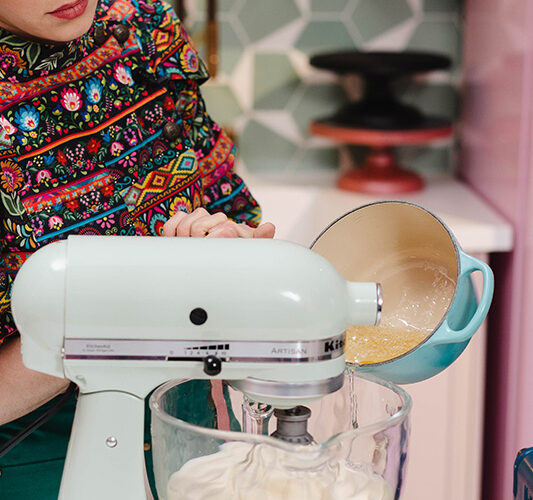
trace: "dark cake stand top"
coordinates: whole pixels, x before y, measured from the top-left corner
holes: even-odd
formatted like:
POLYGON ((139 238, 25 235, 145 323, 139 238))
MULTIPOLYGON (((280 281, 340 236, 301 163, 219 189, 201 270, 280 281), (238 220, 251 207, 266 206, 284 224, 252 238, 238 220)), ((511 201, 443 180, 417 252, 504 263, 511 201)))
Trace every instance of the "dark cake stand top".
POLYGON ((357 73, 373 77, 392 79, 401 75, 446 69, 451 66, 451 59, 443 55, 419 51, 393 52, 361 52, 354 50, 343 51, 313 55, 310 59, 310 64, 315 67, 341 74, 357 73))
POLYGON ((449 121, 438 117, 426 117, 415 107, 403 103, 396 98, 391 84, 394 79, 409 74, 448 68, 452 62, 447 56, 425 52, 360 52, 351 50, 326 54, 319 54, 311 57, 310 62, 315 67, 343 74, 359 74, 363 80, 363 92, 360 100, 346 104, 328 119, 330 125, 343 126, 352 128, 396 131, 403 130, 425 130, 449 126, 449 121))

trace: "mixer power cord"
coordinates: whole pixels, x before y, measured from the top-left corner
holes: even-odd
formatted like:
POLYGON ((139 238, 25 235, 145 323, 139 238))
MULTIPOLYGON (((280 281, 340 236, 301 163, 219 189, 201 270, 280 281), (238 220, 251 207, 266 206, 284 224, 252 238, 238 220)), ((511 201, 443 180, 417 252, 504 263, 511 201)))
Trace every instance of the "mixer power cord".
POLYGON ((76 391, 78 386, 74 383, 72 381, 67 389, 54 404, 54 405, 49 408, 33 422, 5 443, 0 446, 0 458, 6 454, 10 450, 52 417, 59 411, 76 391))

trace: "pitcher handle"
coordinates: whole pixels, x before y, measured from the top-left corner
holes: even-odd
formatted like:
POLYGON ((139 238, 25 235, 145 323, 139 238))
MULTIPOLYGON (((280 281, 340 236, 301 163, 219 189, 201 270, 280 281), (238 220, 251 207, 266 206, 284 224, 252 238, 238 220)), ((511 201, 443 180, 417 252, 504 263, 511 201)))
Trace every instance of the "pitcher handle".
POLYGON ((444 331, 443 338, 434 342, 435 345, 453 343, 461 343, 469 340, 480 327, 488 313, 492 300, 494 289, 494 279, 493 272, 487 264, 459 250, 460 254, 461 269, 461 273, 458 280, 463 279, 475 271, 481 271, 483 275, 483 285, 481 297, 476 311, 466 326, 459 330, 455 330, 451 328, 446 317, 441 327, 444 331))

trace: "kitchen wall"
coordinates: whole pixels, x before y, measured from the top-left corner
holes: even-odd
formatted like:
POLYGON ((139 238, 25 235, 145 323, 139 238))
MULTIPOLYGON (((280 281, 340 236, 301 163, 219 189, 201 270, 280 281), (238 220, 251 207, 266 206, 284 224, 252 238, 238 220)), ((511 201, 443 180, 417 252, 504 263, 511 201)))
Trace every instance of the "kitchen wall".
MULTIPOLYGON (((326 140, 310 136, 307 129, 311 119, 330 115, 341 105, 358 94, 358 80, 350 77, 341 84, 334 74, 314 69, 307 62, 311 54, 355 47, 360 50, 429 50, 449 55, 454 62, 451 71, 433 73, 408 84, 399 81, 398 90, 405 101, 417 104, 423 111, 456 119, 459 114, 459 83, 461 63, 461 0, 219 0, 220 60, 220 74, 203 88, 210 112, 216 120, 236 134, 240 152, 239 157, 249 171, 271 174, 320 173, 337 169, 339 162, 339 149, 326 140)), ((406 164, 423 171, 446 171, 455 168, 456 140, 446 140, 430 147, 410 147, 401 149, 399 156, 406 164)), ((187 0, 187 25, 201 53, 205 54, 205 36, 204 32, 205 0, 187 0)))
POLYGON ((504 215, 513 226, 515 235, 514 252, 493 255, 490 262, 495 274, 495 296, 489 326, 487 361, 487 387, 483 492, 483 500, 507 500, 513 497, 513 465, 519 449, 533 446, 533 390, 532 385, 533 327, 533 154, 533 4, 530 0, 469 0, 466 4, 465 42, 463 142, 461 168, 462 176, 475 190, 504 215))

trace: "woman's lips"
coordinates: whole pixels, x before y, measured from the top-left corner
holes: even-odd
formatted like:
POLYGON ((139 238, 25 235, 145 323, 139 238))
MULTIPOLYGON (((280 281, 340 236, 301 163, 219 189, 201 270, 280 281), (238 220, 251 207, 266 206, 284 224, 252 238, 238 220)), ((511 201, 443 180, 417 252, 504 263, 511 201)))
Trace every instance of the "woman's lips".
POLYGON ((49 13, 51 15, 57 17, 61 19, 71 20, 76 18, 82 15, 85 11, 88 5, 88 0, 77 0, 77 1, 64 5, 60 7, 54 11, 49 13))

